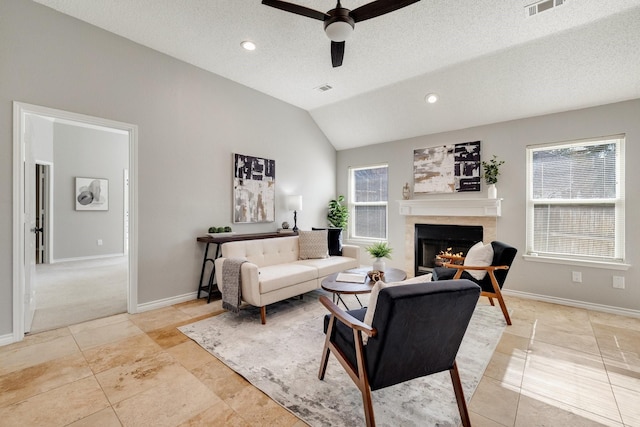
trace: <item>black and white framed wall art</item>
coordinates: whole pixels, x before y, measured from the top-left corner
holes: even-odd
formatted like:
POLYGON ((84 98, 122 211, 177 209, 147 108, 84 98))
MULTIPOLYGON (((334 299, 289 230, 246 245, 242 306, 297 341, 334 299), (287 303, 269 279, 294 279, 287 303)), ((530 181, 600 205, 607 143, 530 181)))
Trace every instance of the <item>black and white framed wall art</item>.
POLYGON ((75 177, 75 209, 79 211, 108 211, 109 195, 109 184, 107 179, 95 178, 75 177))
POLYGON ((414 193, 446 193, 480 191, 481 158, 480 153, 481 145, 480 141, 469 142, 445 145, 414 150, 414 193))
POLYGON ((233 206, 233 223, 258 223, 275 221, 275 160, 239 154, 234 154, 233 206))

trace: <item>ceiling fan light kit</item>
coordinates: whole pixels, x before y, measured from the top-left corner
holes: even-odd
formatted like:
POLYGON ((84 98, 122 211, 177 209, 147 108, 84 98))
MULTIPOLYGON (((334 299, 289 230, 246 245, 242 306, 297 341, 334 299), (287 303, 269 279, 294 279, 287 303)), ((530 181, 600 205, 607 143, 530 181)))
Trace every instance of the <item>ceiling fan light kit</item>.
POLYGON ((343 8, 339 0, 338 0, 335 8, 325 13, 299 5, 279 0, 262 0, 262 4, 299 15, 318 20, 323 21, 326 35, 331 41, 331 55, 333 67, 338 67, 342 65, 345 47, 345 41, 351 34, 355 27, 355 23, 380 16, 420 1, 421 0, 379 0, 368 3, 353 10, 343 8))

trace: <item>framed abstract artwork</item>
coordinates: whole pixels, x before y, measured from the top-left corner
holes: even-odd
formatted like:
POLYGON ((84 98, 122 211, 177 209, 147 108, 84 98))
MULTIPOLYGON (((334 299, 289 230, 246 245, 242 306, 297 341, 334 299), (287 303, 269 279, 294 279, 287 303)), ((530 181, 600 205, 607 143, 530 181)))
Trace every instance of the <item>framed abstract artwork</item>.
POLYGON ((109 185, 108 179, 76 177, 75 180, 75 210, 82 211, 107 211, 109 202, 109 185))
POLYGON ((258 223, 275 221, 275 160, 239 154, 234 154, 233 204, 233 223, 258 223))
POLYGON ((439 146, 414 150, 414 193, 446 193, 480 191, 481 160, 480 155, 480 141, 469 142, 439 146))

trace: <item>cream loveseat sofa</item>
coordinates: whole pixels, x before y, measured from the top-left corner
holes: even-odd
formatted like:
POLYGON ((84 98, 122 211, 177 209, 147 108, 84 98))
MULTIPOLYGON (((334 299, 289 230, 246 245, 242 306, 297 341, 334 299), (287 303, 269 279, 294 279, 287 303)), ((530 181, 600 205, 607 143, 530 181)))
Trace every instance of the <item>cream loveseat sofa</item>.
POLYGON ((222 266, 226 258, 244 258, 248 261, 240 267, 241 289, 242 301, 261 308, 261 323, 266 324, 266 305, 306 293, 320 287, 323 279, 328 275, 359 266, 359 247, 352 245, 342 245, 342 256, 330 255, 326 245, 323 251, 311 247, 311 254, 307 243, 312 236, 318 243, 318 235, 322 235, 327 243, 326 229, 324 233, 313 231, 300 231, 298 236, 271 238, 259 240, 233 241, 223 244, 221 250, 222 257, 215 260, 217 282, 220 288, 222 283, 222 266))

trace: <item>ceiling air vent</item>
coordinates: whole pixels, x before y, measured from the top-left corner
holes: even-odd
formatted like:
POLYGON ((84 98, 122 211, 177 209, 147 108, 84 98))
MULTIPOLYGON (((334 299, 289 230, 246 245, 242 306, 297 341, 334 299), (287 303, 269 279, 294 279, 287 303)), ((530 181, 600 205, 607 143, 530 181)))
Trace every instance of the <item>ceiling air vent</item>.
POLYGON ((525 7, 525 11, 526 17, 530 17, 549 10, 562 5, 567 1, 565 0, 545 0, 529 5, 525 7))
POLYGON ((333 87, 328 84, 324 84, 324 85, 319 86, 314 89, 320 92, 325 92, 331 90, 332 88, 333 87))

